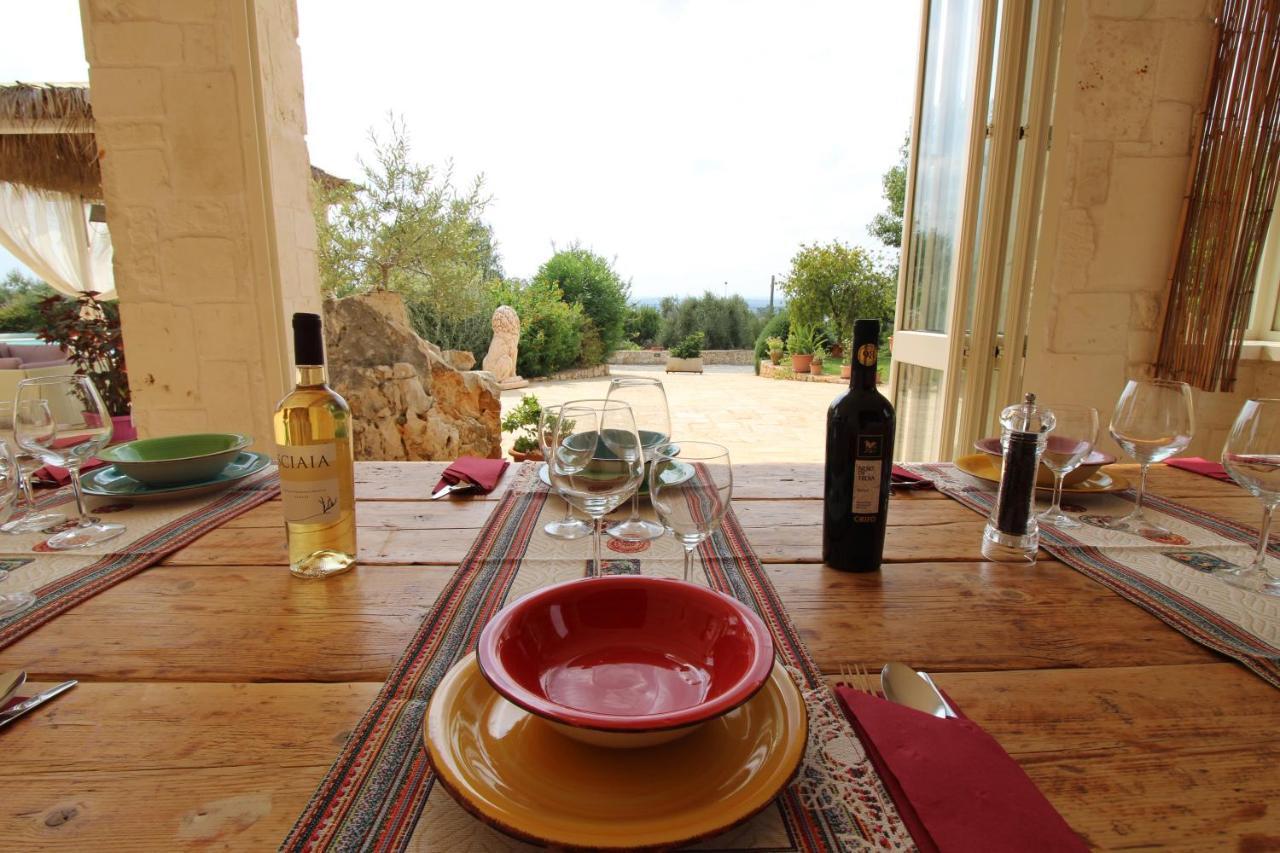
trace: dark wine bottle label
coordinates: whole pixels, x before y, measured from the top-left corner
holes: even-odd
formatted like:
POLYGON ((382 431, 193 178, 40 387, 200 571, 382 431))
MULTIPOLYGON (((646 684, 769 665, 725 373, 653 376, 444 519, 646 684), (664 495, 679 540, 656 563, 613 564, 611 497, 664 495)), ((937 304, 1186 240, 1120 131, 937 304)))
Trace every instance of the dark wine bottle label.
POLYGON ((875 522, 879 510, 884 447, 883 435, 860 435, 857 438, 854 466, 852 511, 854 522, 875 522))

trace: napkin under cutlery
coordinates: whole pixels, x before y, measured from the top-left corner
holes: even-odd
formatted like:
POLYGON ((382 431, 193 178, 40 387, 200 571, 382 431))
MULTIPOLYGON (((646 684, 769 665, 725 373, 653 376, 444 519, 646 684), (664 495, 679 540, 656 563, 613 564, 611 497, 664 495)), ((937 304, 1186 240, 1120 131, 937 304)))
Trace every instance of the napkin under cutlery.
POLYGON ((1084 851, 1088 849, 1019 766, 992 737, 957 710, 958 718, 938 718, 851 688, 836 687, 837 696, 920 850, 928 853, 932 851, 994 853, 1001 851, 1084 851))
POLYGON ((915 474, 897 465, 893 465, 891 472, 891 487, 909 489, 930 489, 935 487, 932 481, 924 477, 915 474))
POLYGON ((487 493, 495 488, 510 463, 504 459, 487 459, 471 456, 463 456, 452 463, 445 469, 440 480, 433 489, 433 493, 464 480, 475 484, 479 491, 487 493))
POLYGON ((1224 481, 1232 481, 1231 477, 1220 463, 1199 457, 1183 457, 1165 461, 1168 466, 1224 481))

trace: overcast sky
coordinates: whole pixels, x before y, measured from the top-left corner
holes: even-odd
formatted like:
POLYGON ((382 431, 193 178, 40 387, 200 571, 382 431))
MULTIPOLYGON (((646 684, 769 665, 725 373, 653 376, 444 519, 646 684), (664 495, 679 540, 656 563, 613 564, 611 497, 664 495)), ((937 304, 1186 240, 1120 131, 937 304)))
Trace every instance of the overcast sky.
MULTIPOLYGON (((298 0, 312 163, 343 177, 359 177, 357 157, 370 155, 369 128, 385 129, 388 110, 405 118, 418 160, 439 165, 451 157, 459 186, 481 172, 492 201, 487 211, 508 274, 529 277, 557 246, 576 240, 614 260, 636 296, 684 295, 710 288, 767 298, 770 273, 784 274, 799 243, 837 238, 876 248, 865 226, 883 206, 879 177, 895 160, 910 118, 918 33, 917 2, 691 0, 687 2, 429 2, 298 0)), ((49 0, 39 4, 4 3, 5 31, 0 80, 82 80, 87 78, 75 0, 49 0)), ((14 263, 5 255, 0 272, 14 263)))

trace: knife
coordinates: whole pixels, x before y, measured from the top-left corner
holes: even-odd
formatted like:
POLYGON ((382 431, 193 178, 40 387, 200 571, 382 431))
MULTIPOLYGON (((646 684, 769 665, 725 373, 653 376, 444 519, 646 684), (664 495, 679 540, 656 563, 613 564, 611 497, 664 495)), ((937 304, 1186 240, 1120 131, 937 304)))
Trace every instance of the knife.
POLYGON ((430 496, 430 500, 436 500, 444 497, 452 493, 476 488, 476 484, 466 480, 460 480, 459 482, 443 486, 430 496))
POLYGON ((33 709, 77 685, 78 680, 71 680, 55 686, 33 696, 8 709, 0 714, 0 727, 4 726, 33 709))

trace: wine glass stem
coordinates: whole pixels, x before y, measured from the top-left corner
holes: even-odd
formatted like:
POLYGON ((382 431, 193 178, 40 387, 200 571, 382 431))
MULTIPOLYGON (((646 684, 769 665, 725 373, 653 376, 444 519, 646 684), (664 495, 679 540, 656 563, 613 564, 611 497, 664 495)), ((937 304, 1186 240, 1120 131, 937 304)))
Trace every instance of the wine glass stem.
POLYGON ((598 577, 602 577, 602 532, 603 518, 592 518, 594 551, 593 576, 598 577))
POLYGON ((1269 534, 1275 503, 1264 504, 1262 524, 1260 528, 1259 537, 1254 563, 1254 567, 1260 571, 1264 570, 1269 541, 1269 534))
POLYGON ((1139 489, 1136 496, 1134 509, 1130 515, 1136 519, 1143 516, 1143 505, 1147 481, 1148 468, 1150 463, 1143 463, 1140 467, 1140 482, 1139 489))
POLYGON ((574 521, 573 506, 568 500, 565 500, 566 508, 565 516, 562 523, 570 523, 574 521))
POLYGON ((1055 472, 1055 482, 1052 503, 1048 514, 1052 518, 1062 514, 1061 505, 1061 499, 1065 475, 1060 472, 1055 472))
POLYGON ((640 520, 639 497, 639 491, 638 488, 633 494, 631 501, 631 515, 629 521, 635 522, 640 520))
POLYGON ((19 468, 19 480, 26 504, 29 512, 34 513, 36 506, 36 500, 31 482, 31 474, 22 472, 19 468))
POLYGON ((75 498, 77 513, 76 521, 78 526, 84 526, 88 523, 86 519, 86 512, 81 484, 79 478, 79 466, 78 462, 70 462, 67 466, 75 498))
POLYGON ((690 546, 686 545, 684 549, 684 566, 683 579, 687 582, 692 582, 693 578, 693 559, 694 551, 696 546, 690 546))

